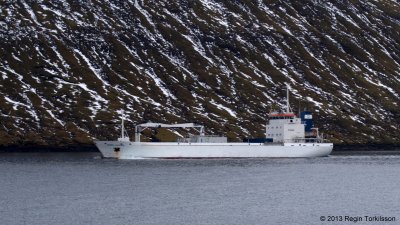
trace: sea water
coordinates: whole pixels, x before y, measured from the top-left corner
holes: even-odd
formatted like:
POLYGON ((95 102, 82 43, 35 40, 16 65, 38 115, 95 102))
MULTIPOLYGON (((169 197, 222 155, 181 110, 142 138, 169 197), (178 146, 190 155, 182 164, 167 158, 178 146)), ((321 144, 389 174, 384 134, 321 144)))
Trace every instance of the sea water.
POLYGON ((102 159, 98 153, 0 153, 0 224, 8 225, 19 224, 39 225, 54 224, 198 224, 373 224, 400 224, 400 155, 340 155, 317 158, 279 159, 212 159, 160 160, 122 160, 102 159), (381 220, 393 218, 389 221, 368 221, 369 218, 381 220))

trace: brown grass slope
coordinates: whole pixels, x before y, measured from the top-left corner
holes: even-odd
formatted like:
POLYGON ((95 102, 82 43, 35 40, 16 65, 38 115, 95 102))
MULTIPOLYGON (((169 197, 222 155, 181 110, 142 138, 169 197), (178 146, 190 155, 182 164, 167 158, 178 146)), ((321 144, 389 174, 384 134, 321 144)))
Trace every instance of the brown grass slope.
MULTIPOLYGON (((93 138, 106 139, 117 138, 120 114, 128 115, 128 131, 133 134, 134 124, 149 121, 170 123, 195 121, 206 125, 208 134, 225 134, 232 140, 263 135, 268 112, 284 103, 285 83, 291 85, 293 109, 306 108, 315 112, 316 125, 336 143, 400 143, 400 4, 395 1, 265 1, 206 1, 149 1, 145 0, 131 1, 37 1, 33 2, 19 0, 11 2, 2 1, 0 11, 0 146, 36 145, 65 146, 91 143, 93 138)), ((174 135, 165 131, 150 131, 148 137, 171 139, 174 135)), ((185 133, 195 131, 179 131, 185 133)))

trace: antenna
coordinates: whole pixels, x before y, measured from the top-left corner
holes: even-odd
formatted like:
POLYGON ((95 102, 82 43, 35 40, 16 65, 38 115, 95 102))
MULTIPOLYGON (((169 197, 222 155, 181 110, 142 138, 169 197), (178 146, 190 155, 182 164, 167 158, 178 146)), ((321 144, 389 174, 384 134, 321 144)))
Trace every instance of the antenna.
POLYGON ((286 90, 287 88, 287 100, 286 113, 290 113, 289 97, 289 86, 290 85, 286 84, 287 85, 286 90))
POLYGON ((125 133, 124 128, 124 115, 122 115, 121 128, 121 138, 124 138, 125 133))

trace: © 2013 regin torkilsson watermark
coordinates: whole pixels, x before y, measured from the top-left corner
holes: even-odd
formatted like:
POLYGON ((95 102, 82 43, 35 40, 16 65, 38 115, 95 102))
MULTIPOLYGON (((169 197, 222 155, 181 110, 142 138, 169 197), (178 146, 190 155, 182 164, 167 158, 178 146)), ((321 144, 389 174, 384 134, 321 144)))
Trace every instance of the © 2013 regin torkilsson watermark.
POLYGON ((392 216, 348 216, 350 215, 336 216, 328 215, 326 216, 320 216, 320 221, 325 222, 351 222, 355 223, 360 222, 371 222, 378 223, 380 222, 385 223, 390 222, 394 222, 396 221, 396 217, 392 216))

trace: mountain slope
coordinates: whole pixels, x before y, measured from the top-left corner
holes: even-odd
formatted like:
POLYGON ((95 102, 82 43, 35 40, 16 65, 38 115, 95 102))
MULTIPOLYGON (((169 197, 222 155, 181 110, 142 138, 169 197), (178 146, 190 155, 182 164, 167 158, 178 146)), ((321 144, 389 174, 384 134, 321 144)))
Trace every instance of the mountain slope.
POLYGON ((318 126, 337 143, 400 143, 400 4, 395 1, 328 1, 323 3, 315 1, 253 1, 249 2, 201 0, 197 1, 48 1, 29 1, 19 0, 14 2, 2 1, 0 11, 0 145, 70 145, 78 143, 90 143, 92 138, 116 138, 119 120, 123 113, 129 116, 128 130, 133 134, 133 125, 144 121, 171 122, 199 122, 205 125, 208 133, 218 134, 223 133, 235 140, 250 136, 262 136, 268 112, 284 104, 285 83, 291 86, 293 108, 306 108, 314 112, 318 126))

